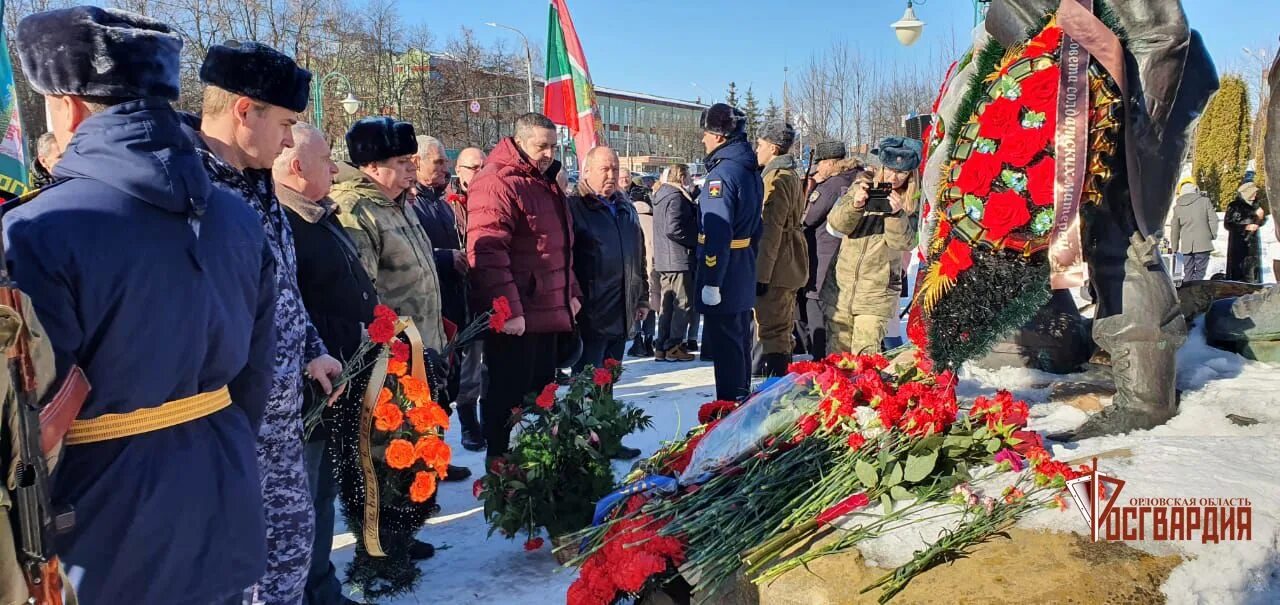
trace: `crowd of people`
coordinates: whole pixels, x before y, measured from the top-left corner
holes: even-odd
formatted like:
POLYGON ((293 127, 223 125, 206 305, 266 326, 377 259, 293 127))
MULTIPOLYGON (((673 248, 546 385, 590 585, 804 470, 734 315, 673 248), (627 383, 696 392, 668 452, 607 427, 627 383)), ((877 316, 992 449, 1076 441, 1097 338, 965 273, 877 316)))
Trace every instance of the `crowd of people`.
MULTIPOLYGON (((785 375, 793 352, 879 351, 898 310, 907 252, 915 247, 919 141, 894 137, 877 147, 880 167, 866 171, 838 141, 817 145, 811 174, 792 152, 797 133, 782 120, 765 124, 755 142, 747 139, 745 113, 726 104, 713 104, 701 118, 708 173, 697 188, 686 164, 671 165, 652 188, 631 177, 614 150, 602 145, 586 152, 580 180, 571 189, 557 157, 556 125, 539 113, 524 114, 492 149, 464 148, 451 163, 441 142, 390 116, 356 120, 344 137, 348 160, 337 162, 322 131, 297 119, 308 103, 312 75, 283 53, 254 41, 212 45, 198 75, 205 88, 199 116, 173 110, 179 94, 179 37, 170 26, 132 13, 86 6, 33 14, 17 25, 16 50, 29 83, 44 96, 51 128, 37 146, 43 189, 2 209, 8 267, 28 296, 53 348, 59 377, 82 371, 93 389, 69 429, 50 500, 76 511, 76 524, 55 541, 72 582, 85 603, 348 603, 329 558, 335 522, 334 438, 323 426, 303 437, 304 409, 361 405, 361 395, 337 383, 380 303, 410 321, 408 340, 429 353, 442 351, 453 333, 504 297, 512 312, 502 327, 449 359, 445 402, 458 411, 462 447, 498 458, 510 447, 510 411, 568 367, 575 371, 632 353, 665 362, 692 362, 697 351, 713 362, 717 399, 746 398, 753 375, 785 375)), ((604 449, 622 460, 642 454, 619 443, 604 449)), ((433 557, 433 545, 415 542, 413 559, 433 557)), ((450 465, 446 481, 466 480, 471 470, 450 465)))

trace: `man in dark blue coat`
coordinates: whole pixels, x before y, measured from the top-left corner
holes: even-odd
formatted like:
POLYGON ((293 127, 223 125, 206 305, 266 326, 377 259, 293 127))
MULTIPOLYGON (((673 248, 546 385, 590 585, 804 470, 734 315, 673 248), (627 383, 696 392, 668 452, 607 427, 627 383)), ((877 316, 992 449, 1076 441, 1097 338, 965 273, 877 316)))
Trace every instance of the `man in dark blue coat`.
POLYGON ((45 98, 53 132, 65 154, 53 172, 59 182, 24 203, 6 208, 3 220, 10 267, 48 333, 60 376, 73 364, 83 368, 93 389, 70 432, 53 483, 53 504, 75 508, 75 528, 57 538, 57 548, 82 603, 154 603, 199 605, 241 603, 244 591, 263 575, 266 556, 264 519, 255 446, 271 383, 274 348, 275 267, 256 214, 236 198, 213 188, 169 101, 178 99, 180 38, 164 24, 130 13, 89 6, 32 14, 20 22, 15 40, 26 79, 45 98))
POLYGON ((740 400, 749 393, 751 362, 751 323, 756 294, 756 255, 762 228, 763 183, 755 153, 745 138, 746 116, 741 110, 718 102, 702 113, 703 142, 708 154, 705 163, 709 170, 699 198, 701 225, 697 255, 697 289, 700 294, 697 308, 704 317, 704 343, 715 352, 714 360, 717 400, 740 400))
POLYGON ((825 319, 827 313, 819 295, 831 264, 838 255, 841 239, 831 235, 826 229, 827 215, 852 184, 859 169, 855 160, 845 160, 846 148, 841 141, 828 141, 817 145, 812 159, 816 164, 815 180, 817 184, 809 194, 803 220, 804 232, 809 258, 809 273, 807 286, 801 291, 798 310, 807 351, 815 361, 827 357, 825 319))

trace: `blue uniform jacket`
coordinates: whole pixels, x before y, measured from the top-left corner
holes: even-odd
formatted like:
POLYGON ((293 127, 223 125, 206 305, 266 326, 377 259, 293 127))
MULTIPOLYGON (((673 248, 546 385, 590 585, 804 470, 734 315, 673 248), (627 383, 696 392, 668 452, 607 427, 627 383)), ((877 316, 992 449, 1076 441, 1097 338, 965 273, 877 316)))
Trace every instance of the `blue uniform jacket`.
POLYGON ((229 385, 234 404, 209 416, 166 429, 108 441, 67 447, 53 478, 53 504, 75 507, 75 529, 57 539, 58 551, 85 604, 207 604, 253 584, 265 573, 265 526, 255 445, 271 382, 274 345, 274 265, 257 215, 239 199, 212 189, 201 162, 168 102, 151 98, 118 105, 83 122, 53 173, 60 181, 21 206, 6 209, 3 219, 10 268, 22 290, 27 292, 52 344, 60 376, 73 363, 84 369, 93 389, 79 417, 129 412, 229 385))
POLYGON ((698 311, 702 313, 725 314, 749 311, 755 307, 756 261, 758 244, 762 229, 763 183, 756 156, 748 142, 739 139, 731 141, 712 152, 706 161, 709 171, 699 197, 699 209, 701 221, 697 259, 697 276, 695 293, 698 311), (705 305, 701 299, 701 289, 707 285, 720 287, 722 302, 714 306, 705 305), (749 245, 737 248, 731 244, 735 240, 742 242, 749 240, 749 245))

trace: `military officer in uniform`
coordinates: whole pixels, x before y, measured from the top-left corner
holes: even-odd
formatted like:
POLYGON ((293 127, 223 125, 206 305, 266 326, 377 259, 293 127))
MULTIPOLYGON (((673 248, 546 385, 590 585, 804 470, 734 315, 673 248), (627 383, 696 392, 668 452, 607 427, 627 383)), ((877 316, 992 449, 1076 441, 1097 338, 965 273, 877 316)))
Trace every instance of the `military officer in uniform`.
POLYGON ((756 300, 757 251, 762 230, 763 184, 755 153, 746 139, 746 116, 741 110, 719 102, 703 112, 700 120, 707 156, 705 163, 709 170, 698 201, 701 223, 697 253, 696 285, 699 296, 697 308, 704 318, 704 343, 715 351, 714 366, 717 400, 739 400, 748 395, 750 386, 752 310, 756 300))
POLYGON ((167 25, 129 12, 82 6, 33 14, 19 22, 15 43, 27 81, 45 100, 52 132, 66 154, 53 170, 58 182, 17 207, 6 206, 3 220, 9 263, 51 341, 60 380, 76 365, 85 372, 92 389, 69 432, 52 488, 54 508, 73 507, 75 527, 56 538, 56 549, 82 604, 239 604, 266 567, 264 512, 255 447, 272 383, 275 346, 276 269, 257 214, 236 195, 214 188, 171 103, 179 97, 181 38, 167 25))
POLYGON ((756 316, 763 355, 764 376, 784 376, 788 371, 794 346, 792 335, 795 328, 796 294, 806 283, 808 275, 808 259, 802 225, 805 204, 802 179, 797 170, 797 163, 790 150, 795 138, 795 132, 792 126, 782 121, 770 121, 762 127, 756 146, 757 163, 763 170, 764 193, 763 204, 763 231, 758 254, 756 316))

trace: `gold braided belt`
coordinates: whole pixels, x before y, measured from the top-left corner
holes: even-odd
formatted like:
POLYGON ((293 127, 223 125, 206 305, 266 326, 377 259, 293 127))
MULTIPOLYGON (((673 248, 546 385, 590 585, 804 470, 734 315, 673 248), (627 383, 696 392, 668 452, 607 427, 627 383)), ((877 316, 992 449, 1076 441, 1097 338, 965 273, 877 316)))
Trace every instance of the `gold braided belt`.
POLYGON ((232 401, 228 390, 225 386, 217 390, 167 402, 155 407, 145 408, 122 414, 112 413, 89 419, 79 419, 73 422, 65 437, 65 444, 70 445, 86 444, 128 437, 172 427, 210 415, 230 405, 232 401))
MULTIPOLYGON (((730 241, 730 249, 742 249, 749 248, 751 244, 751 238, 743 238, 739 239, 734 239, 730 241)), ((698 244, 705 244, 705 234, 698 234, 698 244)))

